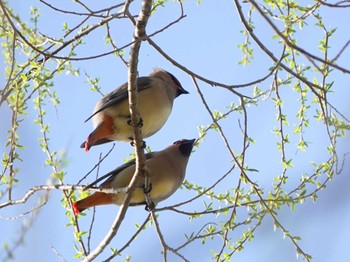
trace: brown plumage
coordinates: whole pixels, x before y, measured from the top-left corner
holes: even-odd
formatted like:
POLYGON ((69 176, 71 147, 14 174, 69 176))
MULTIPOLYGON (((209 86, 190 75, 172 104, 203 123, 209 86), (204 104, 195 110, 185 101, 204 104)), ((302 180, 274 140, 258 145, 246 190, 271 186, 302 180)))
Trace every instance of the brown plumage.
MULTIPOLYGON (((148 169, 150 174, 151 188, 150 195, 151 199, 155 204, 171 196, 180 186, 184 180, 186 168, 195 140, 187 140, 183 139, 178 141, 161 151, 157 152, 153 152, 146 154, 146 166, 148 169)), ((135 171, 135 159, 129 162, 120 166, 114 170, 103 176, 85 188, 87 189, 92 187, 102 180, 107 179, 100 186, 100 188, 109 188, 118 189, 127 187, 135 171)), ((85 198, 74 203, 73 208, 75 213, 77 214, 88 208, 99 205, 114 204, 120 205, 124 199, 125 193, 112 194, 101 192, 95 192, 95 193, 85 198)), ((132 196, 130 205, 140 205, 145 204, 144 185, 145 179, 142 177, 137 177, 137 186, 132 196)))
MULTIPOLYGON (((138 94, 138 103, 140 115, 142 122, 142 133, 144 138, 149 137, 161 129, 167 120, 172 110, 173 102, 175 98, 182 94, 189 94, 186 90, 182 88, 181 84, 173 75, 162 69, 156 69, 147 77, 139 77, 137 80, 138 94)), ((87 151, 93 146, 109 142, 116 140, 121 141, 133 141, 133 128, 129 125, 130 119, 130 115, 129 111, 127 83, 125 83, 103 98, 99 100, 95 107, 94 112, 86 121, 92 118, 93 122, 94 130, 87 138, 85 142, 80 146, 87 151)))

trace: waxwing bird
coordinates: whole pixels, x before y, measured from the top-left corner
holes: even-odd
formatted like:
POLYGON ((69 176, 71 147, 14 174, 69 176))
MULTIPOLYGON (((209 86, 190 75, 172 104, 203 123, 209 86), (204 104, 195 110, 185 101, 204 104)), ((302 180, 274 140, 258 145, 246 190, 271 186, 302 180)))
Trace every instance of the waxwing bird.
MULTIPOLYGON (((189 94, 186 90, 182 88, 180 82, 170 73, 162 69, 156 69, 147 77, 140 77, 137 79, 138 97, 138 103, 140 115, 142 122, 142 133, 144 138, 150 137, 155 133, 160 130, 167 120, 172 110, 174 99, 182 94, 189 94)), ((93 146, 109 142, 116 140, 121 141, 133 141, 133 129, 130 125, 130 116, 128 100, 128 85, 125 83, 100 100, 96 105, 93 113, 85 122, 92 118, 94 130, 87 138, 85 142, 80 146, 87 151, 93 146)))
MULTIPOLYGON (((156 204, 172 195, 181 185, 184 179, 186 168, 195 140, 187 140, 183 139, 178 141, 161 151, 148 153, 146 155, 146 166, 149 172, 151 186, 150 197, 152 201, 156 204)), ((107 189, 120 189, 128 186, 135 171, 135 160, 131 160, 108 173, 86 187, 84 190, 91 188, 102 180, 106 179, 98 188, 107 189)), ((96 192, 91 195, 74 203, 73 207, 75 214, 77 214, 88 208, 100 205, 114 204, 121 205, 124 199, 126 193, 122 192, 120 193, 112 194, 101 192, 96 192)), ((145 177, 138 177, 136 189, 133 193, 130 204, 132 206, 146 204, 144 189, 145 177)))

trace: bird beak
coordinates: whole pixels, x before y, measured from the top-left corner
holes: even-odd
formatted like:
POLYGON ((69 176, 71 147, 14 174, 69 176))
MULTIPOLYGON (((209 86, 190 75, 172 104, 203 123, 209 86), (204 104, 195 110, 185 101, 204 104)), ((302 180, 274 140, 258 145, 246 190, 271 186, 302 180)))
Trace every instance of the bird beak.
POLYGON ((196 139, 192 139, 185 142, 187 145, 187 143, 193 146, 195 141, 196 141, 196 139))
POLYGON ((189 92, 184 89, 180 86, 178 91, 178 95, 185 94, 189 94, 189 92))
POLYGON ((183 142, 180 146, 180 148, 179 148, 182 153, 187 156, 190 156, 191 153, 194 145, 195 139, 191 139, 193 140, 187 140, 183 142))

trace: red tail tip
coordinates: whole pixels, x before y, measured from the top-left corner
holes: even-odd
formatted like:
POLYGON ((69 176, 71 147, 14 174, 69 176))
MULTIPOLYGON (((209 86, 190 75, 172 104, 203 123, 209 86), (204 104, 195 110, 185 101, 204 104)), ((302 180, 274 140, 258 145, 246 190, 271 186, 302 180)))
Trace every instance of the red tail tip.
POLYGON ((84 149, 85 147, 85 152, 88 152, 90 148, 88 141, 89 140, 86 140, 85 145, 84 149))
POLYGON ((77 205, 77 202, 73 203, 73 210, 76 215, 80 214, 80 211, 77 205))

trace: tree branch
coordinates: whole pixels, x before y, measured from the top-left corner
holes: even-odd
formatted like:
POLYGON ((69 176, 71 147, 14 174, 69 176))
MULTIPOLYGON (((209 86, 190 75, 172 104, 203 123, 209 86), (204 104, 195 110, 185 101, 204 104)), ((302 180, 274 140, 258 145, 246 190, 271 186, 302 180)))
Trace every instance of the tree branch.
MULTIPOLYGON (((116 234, 124 218, 130 202, 131 200, 132 194, 136 186, 136 178, 144 171, 145 165, 145 157, 142 149, 143 145, 141 129, 139 126, 140 120, 140 115, 138 109, 137 79, 137 69, 139 53, 142 38, 145 33, 146 26, 151 12, 152 4, 152 0, 142 0, 142 7, 136 26, 134 36, 134 41, 135 41, 131 47, 129 64, 128 81, 129 106, 131 117, 131 122, 134 128, 134 140, 136 159, 136 166, 134 175, 129 184, 127 193, 116 217, 109 231, 100 243, 83 261, 91 261, 97 257, 105 248, 109 244, 116 234)), ((125 2, 126 7, 129 1, 125 2)))

